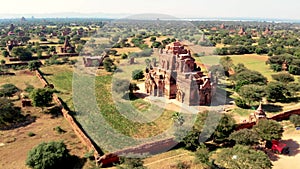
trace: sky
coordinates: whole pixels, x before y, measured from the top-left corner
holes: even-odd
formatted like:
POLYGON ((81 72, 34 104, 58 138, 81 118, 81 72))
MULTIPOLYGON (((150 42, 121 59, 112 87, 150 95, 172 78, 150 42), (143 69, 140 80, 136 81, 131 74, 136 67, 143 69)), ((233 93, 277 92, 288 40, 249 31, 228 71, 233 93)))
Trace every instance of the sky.
POLYGON ((158 13, 171 15, 179 18, 204 17, 220 18, 233 17, 262 18, 299 19, 300 21, 300 1, 296 0, 227 0, 7 0, 0 0, 1 4, 0 9, 0 14, 34 14, 57 13, 65 13, 69 12, 84 13, 108 13, 115 14, 119 13, 128 14, 153 13, 158 13))

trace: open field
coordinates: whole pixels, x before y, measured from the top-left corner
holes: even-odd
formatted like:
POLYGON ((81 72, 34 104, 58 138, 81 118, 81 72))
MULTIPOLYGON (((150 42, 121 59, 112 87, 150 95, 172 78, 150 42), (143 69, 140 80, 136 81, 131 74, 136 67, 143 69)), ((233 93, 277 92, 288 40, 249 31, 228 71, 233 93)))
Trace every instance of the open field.
POLYGON ((38 110, 34 110, 30 114, 38 116, 37 121, 27 126, 15 129, 6 131, 0 131, 0 141, 1 139, 0 154, 1 158, 0 163, 1 168, 14 169, 25 169, 25 159, 26 161, 28 151, 39 144, 43 142, 56 141, 64 141, 64 142, 72 155, 76 155, 82 158, 87 151, 75 134, 67 121, 63 117, 55 118, 51 118, 51 115, 47 115, 41 114, 38 110), (52 129, 59 126, 66 132, 62 134, 58 134, 58 133, 52 129), (32 137, 27 136, 30 131, 36 135, 32 137))
POLYGON ((73 70, 72 66, 66 65, 52 65, 54 66, 43 67, 39 69, 45 74, 45 77, 49 83, 54 84, 55 89, 59 91, 58 96, 62 98, 64 102, 66 102, 70 108, 72 110, 73 110, 72 91, 72 86, 73 70))
MULTIPOLYGON (((61 116, 55 117, 49 114, 45 114, 41 113, 41 108, 27 107, 26 108, 22 108, 23 114, 28 114, 32 116, 36 117, 36 121, 28 125, 14 129, 10 130, 0 130, 0 154, 1 158, 0 163, 0 168, 7 169, 26 169, 25 162, 27 155, 28 151, 42 142, 57 141, 64 141, 71 154, 82 158, 87 151, 75 134, 72 129, 68 122, 61 116), (53 129, 59 125, 66 133, 59 134, 53 129), (30 131, 36 135, 31 137, 29 135, 30 131)), ((27 85, 31 85, 38 89, 43 87, 38 79, 35 75, 35 72, 25 71, 15 71, 16 76, 0 76, 0 85, 6 83, 11 83, 16 85, 19 89, 24 90, 27 85)), ((21 101, 16 101, 13 103, 17 106, 21 107, 21 101)), ((80 163, 79 166, 83 166, 80 163)))
POLYGON ((0 85, 6 84, 7 83, 11 83, 15 85, 20 89, 23 90, 29 85, 31 85, 35 87, 35 88, 39 88, 43 87, 39 80, 35 75, 35 72, 30 72, 29 70, 15 71, 10 70, 10 72, 15 73, 15 75, 11 76, 0 76, 0 85))
MULTIPOLYGON (((96 101, 100 111, 96 112, 92 111, 87 116, 87 112, 80 113, 75 116, 76 118, 81 124, 84 129, 95 142, 99 145, 103 141, 102 132, 107 132, 106 130, 101 129, 101 119, 104 118, 105 122, 115 130, 125 135, 134 137, 135 138, 147 138, 153 136, 159 135, 172 126, 173 123, 171 118, 174 111, 168 111, 152 105, 141 99, 130 101, 122 101, 118 104, 121 108, 117 108, 111 94, 111 84, 112 76, 110 75, 95 76, 95 87, 96 101), (137 116, 148 116, 144 113, 155 112, 160 113, 155 120, 151 121, 152 122, 141 123, 137 121, 131 120, 124 116, 123 111, 127 113, 131 111, 131 105, 138 110, 130 113, 138 113, 137 116), (96 131, 95 128, 99 128, 96 131)), ((58 95, 62 97, 65 102, 73 109, 72 90, 72 82, 73 74, 72 70, 63 65, 58 66, 42 67, 42 72, 46 74, 46 78, 49 82, 54 84, 55 88, 61 92, 58 95)), ((92 98, 90 97, 86 99, 82 98, 83 102, 90 102, 92 98)), ((84 92, 84 87, 82 89, 84 92)))
POLYGON ((133 47, 129 48, 114 48, 114 51, 115 49, 118 53, 119 54, 124 54, 122 53, 128 54, 130 52, 139 52, 143 51, 139 48, 137 47, 133 47))

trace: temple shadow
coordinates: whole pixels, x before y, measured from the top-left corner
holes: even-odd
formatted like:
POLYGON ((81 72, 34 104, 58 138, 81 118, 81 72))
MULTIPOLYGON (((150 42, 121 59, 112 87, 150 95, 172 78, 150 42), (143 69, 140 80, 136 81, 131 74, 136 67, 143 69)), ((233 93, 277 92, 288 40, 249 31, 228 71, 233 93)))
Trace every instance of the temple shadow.
POLYGON ((267 105, 263 105, 263 109, 268 112, 275 113, 282 112, 283 110, 283 106, 276 105, 272 104, 265 104, 267 105))
POLYGON ((130 101, 134 101, 139 99, 143 99, 147 97, 149 95, 143 94, 145 93, 141 93, 135 92, 137 93, 127 93, 122 96, 122 99, 130 101))

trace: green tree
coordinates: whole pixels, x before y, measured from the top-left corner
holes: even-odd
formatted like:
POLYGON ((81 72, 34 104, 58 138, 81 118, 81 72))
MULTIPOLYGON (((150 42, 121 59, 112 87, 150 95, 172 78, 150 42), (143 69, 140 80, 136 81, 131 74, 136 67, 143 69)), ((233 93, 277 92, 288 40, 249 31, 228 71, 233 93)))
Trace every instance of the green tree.
POLYGON ((28 60, 30 60, 32 57, 32 53, 29 49, 21 47, 16 47, 14 48, 13 48, 11 52, 13 57, 18 57, 19 59, 23 61, 28 60))
POLYGON ((151 43, 152 42, 156 41, 156 37, 154 36, 150 38, 151 43))
POLYGON ((17 107, 15 107, 13 103, 9 100, 5 98, 0 98, 0 128, 8 126, 15 123, 24 121, 25 117, 21 114, 21 109, 17 107))
POLYGON ((220 60, 220 64, 224 67, 223 68, 227 73, 233 66, 233 61, 231 57, 227 56, 224 56, 226 57, 222 57, 220 60))
POLYGON ((292 83, 288 83, 287 86, 288 91, 292 97, 297 97, 299 92, 300 92, 300 83, 294 82, 292 83))
POLYGON ((1 95, 5 97, 11 97, 20 90, 13 84, 5 84, 1 86, 0 91, 0 95, 1 95))
POLYGON ((9 56, 9 52, 6 50, 5 49, 2 53, 2 54, 4 57, 8 57, 9 56))
POLYGON ((197 149, 195 153, 195 161, 196 163, 206 165, 208 167, 212 166, 211 165, 211 162, 209 160, 209 151, 207 147, 202 143, 197 149))
POLYGON ((255 145, 259 143, 259 137, 257 133, 252 130, 248 129, 243 129, 241 130, 235 131, 231 134, 229 138, 230 140, 234 140, 237 144, 246 145, 250 146, 255 145))
POLYGON ((300 116, 295 114, 289 117, 291 118, 289 120, 293 123, 295 127, 300 127, 300 116))
POLYGON ((33 71, 39 69, 41 65, 40 61, 37 61, 36 60, 28 62, 28 67, 30 71, 33 71))
POLYGON ((118 169, 145 169, 147 168, 143 166, 144 162, 139 158, 127 158, 123 159, 123 161, 122 166, 118 166, 118 169))
POLYGON ((41 107, 43 111, 43 108, 47 106, 51 103, 53 96, 52 96, 54 92, 52 89, 46 88, 40 88, 32 90, 29 96, 31 98, 33 106, 37 107, 41 107))
POLYGON ((35 147, 31 150, 29 152, 26 161, 26 165, 34 169, 47 169, 62 168, 66 168, 64 167, 67 163, 67 161, 70 157, 69 151, 68 150, 66 146, 63 142, 50 142, 48 143, 42 143, 35 147))
POLYGON ((280 72, 282 73, 274 74, 273 73, 272 78, 277 81, 279 82, 286 83, 292 82, 295 81, 294 77, 290 74, 286 72, 280 72))
POLYGON ((289 71, 288 69, 289 73, 290 73, 294 75, 300 75, 300 67, 296 65, 290 65, 289 67, 289 71))
MULTIPOLYGON (((178 132, 181 132, 181 137, 184 136, 183 139, 180 140, 185 146, 186 149, 189 150, 195 151, 199 146, 200 145, 199 140, 199 138, 200 132, 194 129, 192 130, 187 131, 185 130, 180 130, 180 128, 178 132)), ((179 137, 179 135, 175 135, 178 137, 179 137)), ((178 134, 180 133, 175 133, 178 134)))
POLYGON ((2 59, 0 62, 2 66, 3 65, 7 62, 6 61, 2 59))
POLYGON ((288 89, 287 91, 286 85, 280 82, 270 82, 265 89, 266 95, 269 101, 270 100, 278 101, 282 101, 286 100, 286 96, 288 93, 288 89))
POLYGON ((247 101, 249 106, 252 104, 250 103, 257 101, 257 102, 261 101, 263 96, 265 95, 264 92, 264 86, 254 85, 244 85, 246 86, 242 86, 238 92, 238 93, 243 99, 247 101))
POLYGON ((127 59, 128 57, 129 56, 125 53, 124 52, 121 56, 122 59, 127 59))
POLYGON ((114 63, 113 65, 113 60, 108 57, 109 58, 105 58, 103 62, 103 65, 106 71, 108 72, 112 72, 113 71, 113 67, 114 63))
POLYGON ((213 140, 216 142, 222 142, 227 139, 234 130, 235 128, 235 123, 236 123, 232 116, 225 114, 223 114, 212 136, 213 140))
POLYGON ((244 71, 247 71, 248 70, 243 63, 238 63, 235 67, 234 65, 234 70, 235 74, 238 74, 244 71))
POLYGON ((154 41, 151 46, 154 48, 161 48, 162 47, 162 43, 157 41, 154 41))
POLYGON ((139 69, 137 69, 133 71, 132 74, 132 79, 135 80, 143 79, 144 78, 144 74, 143 70, 139 69))
POLYGON ((251 84, 262 85, 266 85, 267 83, 267 78, 265 77, 260 73, 256 71, 246 70, 248 71, 243 71, 237 74, 233 77, 234 82, 235 80, 235 87, 236 91, 240 91, 239 90, 242 86, 251 84))
POLYGON ((262 119, 264 120, 260 120, 253 128, 253 130, 257 133, 261 140, 267 141, 276 140, 280 140, 282 137, 283 132, 284 132, 283 128, 281 124, 273 120, 272 120, 262 119))
POLYGON ((215 161, 219 166, 230 169, 246 169, 250 168, 257 169, 270 169, 272 168, 272 164, 269 158, 264 152, 257 150, 252 149, 247 146, 237 145, 232 148, 228 148, 222 149, 220 153, 217 154, 217 157, 215 161))

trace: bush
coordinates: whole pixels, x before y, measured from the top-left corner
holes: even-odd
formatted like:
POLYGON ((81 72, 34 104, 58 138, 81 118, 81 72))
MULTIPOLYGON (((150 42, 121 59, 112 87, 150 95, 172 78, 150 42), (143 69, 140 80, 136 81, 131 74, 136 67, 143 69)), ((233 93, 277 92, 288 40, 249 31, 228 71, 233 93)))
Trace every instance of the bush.
POLYGON ((114 71, 114 66, 113 68, 114 63, 113 65, 113 60, 109 58, 105 58, 103 62, 104 69, 108 72, 110 72, 114 71))
POLYGON ((52 129, 55 130, 58 134, 62 134, 66 132, 67 131, 63 130, 60 126, 56 126, 56 127, 52 129))
POLYGON ((65 165, 71 165, 66 162, 70 157, 69 152, 66 146, 63 142, 51 142, 47 143, 42 143, 35 147, 31 150, 29 152, 26 161, 26 165, 30 167, 30 168, 39 169, 45 169, 62 168, 66 168, 65 165))
POLYGON ((239 97, 236 99, 235 100, 236 107, 237 106, 241 108, 249 108, 247 104, 246 100, 243 99, 239 97))
POLYGON ((132 73, 132 79, 135 80, 143 79, 144 78, 144 74, 143 70, 137 69, 138 70, 134 70, 132 73))
POLYGON ((124 53, 121 55, 122 60, 123 59, 127 59, 128 57, 128 55, 124 53))
POLYGON ((294 124, 296 128, 297 127, 300 127, 300 116, 299 115, 295 115, 295 114, 291 116, 290 117, 290 122, 294 124))
POLYGON ((36 135, 35 133, 31 132, 29 132, 28 135, 30 137, 32 137, 36 135))
POLYGON ((272 75, 272 78, 277 81, 284 83, 287 83, 295 81, 294 77, 288 73, 284 72, 283 72, 276 74, 272 75))
POLYGON ((299 66, 291 65, 289 67, 289 73, 295 75, 300 75, 300 67, 299 66))
POLYGON ((26 92, 29 93, 34 89, 34 86, 30 85, 27 85, 27 87, 25 89, 26 92))
POLYGON ((10 84, 5 84, 1 86, 0 91, 0 95, 7 97, 11 97, 20 90, 13 84, 8 83, 10 84))
POLYGON ((189 164, 185 162, 180 161, 178 162, 177 163, 175 168, 178 169, 189 169, 191 167, 190 164, 189 164))
POLYGON ((278 72, 282 71, 282 66, 281 66, 277 64, 271 64, 270 67, 273 71, 278 72))

